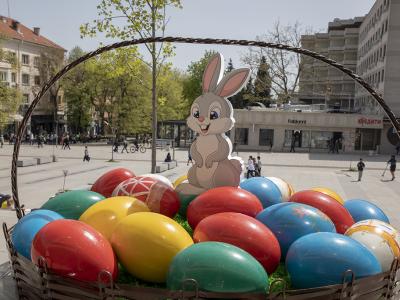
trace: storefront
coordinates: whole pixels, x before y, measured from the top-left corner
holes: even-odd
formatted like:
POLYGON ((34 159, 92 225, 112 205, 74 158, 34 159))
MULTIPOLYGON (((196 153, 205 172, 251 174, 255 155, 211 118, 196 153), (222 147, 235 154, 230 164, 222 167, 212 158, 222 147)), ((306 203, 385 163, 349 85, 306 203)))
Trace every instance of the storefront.
POLYGON ((326 152, 336 149, 347 152, 368 151, 379 151, 381 143, 381 134, 383 126, 383 122, 382 118, 375 116, 368 116, 352 114, 337 114, 317 112, 299 112, 235 110, 234 116, 236 120, 235 129, 230 131, 230 138, 235 145, 237 150, 280 151, 289 151, 293 145, 297 151, 305 151, 326 152))

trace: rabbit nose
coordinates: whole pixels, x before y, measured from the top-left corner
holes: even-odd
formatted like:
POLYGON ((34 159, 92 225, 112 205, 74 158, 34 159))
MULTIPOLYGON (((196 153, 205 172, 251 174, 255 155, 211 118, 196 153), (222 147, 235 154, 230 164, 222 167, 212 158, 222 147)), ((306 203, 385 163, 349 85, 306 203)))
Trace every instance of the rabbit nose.
POLYGON ((206 119, 205 118, 204 116, 199 116, 199 118, 198 118, 200 122, 202 122, 206 119))

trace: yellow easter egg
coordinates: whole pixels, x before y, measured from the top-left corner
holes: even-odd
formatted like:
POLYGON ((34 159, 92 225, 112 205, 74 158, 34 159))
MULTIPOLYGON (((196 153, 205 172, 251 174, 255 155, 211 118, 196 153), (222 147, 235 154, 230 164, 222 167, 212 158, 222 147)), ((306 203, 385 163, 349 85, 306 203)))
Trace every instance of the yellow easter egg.
POLYGON ((104 235, 109 241, 117 223, 128 215, 138 212, 148 212, 149 210, 145 203, 133 197, 125 196, 114 197, 108 198, 97 203, 88 208, 81 216, 79 220, 91 226, 104 235))
POLYGON ((181 176, 176 179, 173 184, 174 188, 175 188, 186 180, 187 180, 187 175, 185 174, 181 176))
POLYGON ((193 244, 193 241, 189 234, 175 221, 163 215, 149 212, 140 212, 128 216, 121 220, 116 227, 112 235, 111 242, 114 250, 120 262, 128 271, 132 275, 143 280, 154 282, 165 282, 170 263, 177 253, 193 244))
POLYGON ((318 187, 310 189, 316 191, 317 191, 327 195, 333 198, 338 202, 343 205, 344 204, 344 200, 342 199, 340 195, 339 195, 334 191, 330 189, 321 187, 318 187))

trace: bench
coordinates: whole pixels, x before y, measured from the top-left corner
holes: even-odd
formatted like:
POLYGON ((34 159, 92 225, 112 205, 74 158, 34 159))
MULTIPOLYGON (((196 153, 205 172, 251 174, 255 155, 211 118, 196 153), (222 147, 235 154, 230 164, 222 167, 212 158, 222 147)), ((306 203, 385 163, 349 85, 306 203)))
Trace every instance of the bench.
POLYGON ((53 157, 49 157, 51 156, 47 157, 42 157, 34 158, 38 161, 37 162, 38 165, 45 164, 53 162, 53 157))
POLYGON ((177 167, 177 161, 172 161, 170 162, 163 162, 157 165, 156 166, 156 173, 160 173, 174 168, 177 167))
POLYGON ((35 158, 22 158, 24 159, 19 159, 17 162, 17 166, 20 167, 32 166, 37 165, 37 159, 35 158))

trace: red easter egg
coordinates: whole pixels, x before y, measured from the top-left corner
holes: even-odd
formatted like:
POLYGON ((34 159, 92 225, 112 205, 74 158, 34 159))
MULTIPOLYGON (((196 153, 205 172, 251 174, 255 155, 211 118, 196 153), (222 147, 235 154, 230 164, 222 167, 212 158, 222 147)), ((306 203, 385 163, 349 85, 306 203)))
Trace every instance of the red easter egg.
POLYGON ((118 168, 109 171, 105 173, 99 178, 95 182, 90 190, 100 194, 107 198, 111 197, 114 190, 120 183, 126 180, 135 176, 135 174, 129 170, 124 168, 118 168))
POLYGON ((173 218, 179 210, 180 206, 179 196, 178 195, 173 188, 154 178, 143 176, 139 176, 125 180, 120 183, 115 189, 112 194, 114 196, 132 196, 146 203, 151 212, 159 213, 169 217, 173 218))
POLYGON ((281 252, 278 240, 272 232, 261 222, 249 216, 239 213, 226 212, 212 215, 205 218, 198 224, 194 232, 193 237, 195 243, 210 241, 224 242, 238 247, 250 253, 264 268, 268 274, 273 273, 279 265, 281 256, 281 252))
POLYGON ((348 228, 352 226, 355 223, 351 215, 344 206, 340 204, 337 200, 323 193, 311 190, 305 190, 294 193, 290 198, 289 201, 294 202, 305 204, 316 208, 324 213, 331 219, 334 224, 336 228, 337 233, 344 234, 348 228))
POLYGON ((103 270, 110 272, 114 280, 117 278, 117 261, 109 241, 92 227, 82 222, 74 220, 62 219, 50 222, 46 225, 36 234, 32 243, 31 254, 32 260, 36 265, 40 265, 39 256, 45 259, 48 269, 57 274, 63 276, 71 277, 78 280, 90 282, 97 282, 99 273, 103 270))
POLYGON ((254 218, 259 212, 263 210, 263 206, 257 197, 251 193, 243 189, 236 187, 231 187, 225 186, 208 190, 195 198, 189 205, 187 211, 187 219, 190 226, 194 229, 200 221, 208 216, 218 213, 225 212, 235 212, 247 215, 254 218))

